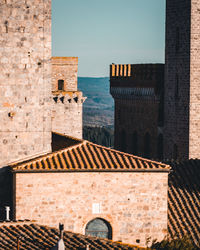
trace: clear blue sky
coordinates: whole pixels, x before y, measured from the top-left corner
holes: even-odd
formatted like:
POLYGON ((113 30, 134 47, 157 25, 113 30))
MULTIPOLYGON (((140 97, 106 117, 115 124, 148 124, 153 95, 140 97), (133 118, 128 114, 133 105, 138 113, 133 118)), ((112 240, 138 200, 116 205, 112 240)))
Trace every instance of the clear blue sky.
POLYGON ((164 62, 165 26, 165 0, 52 0, 52 52, 53 56, 79 56, 79 76, 109 76, 109 65, 112 63, 119 63, 123 64, 134 63, 151 63, 164 62))

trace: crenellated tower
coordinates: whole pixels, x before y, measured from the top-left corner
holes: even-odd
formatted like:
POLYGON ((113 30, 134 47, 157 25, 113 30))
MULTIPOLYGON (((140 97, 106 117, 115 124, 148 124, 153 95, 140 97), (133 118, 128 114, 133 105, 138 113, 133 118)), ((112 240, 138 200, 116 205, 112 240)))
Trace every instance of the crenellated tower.
POLYGON ((82 138, 82 107, 84 102, 86 98, 83 96, 81 91, 78 91, 77 86, 78 59, 77 57, 52 57, 52 91, 53 97, 52 120, 52 131, 72 136, 78 138, 82 138))
POLYGON ((110 67, 110 92, 114 99, 115 103, 115 148, 122 151, 150 158, 158 159, 162 159, 163 155, 163 94, 164 72, 164 64, 148 64, 120 65, 112 64, 110 67))
POLYGON ((33 157, 37 155, 46 153, 51 151, 51 115, 50 117, 51 101, 51 30, 51 0, 39 0, 35 1, 29 0, 2 0, 0 3, 0 94, 0 150, 1 154, 0 161, 0 167, 8 164, 12 162, 20 161, 33 157))
POLYGON ((165 107, 164 118, 165 122, 164 129, 164 155, 165 159, 177 159, 200 158, 200 152, 199 148, 200 142, 200 62, 200 9, 200 0, 167 0, 166 11, 166 41, 165 72, 165 107))

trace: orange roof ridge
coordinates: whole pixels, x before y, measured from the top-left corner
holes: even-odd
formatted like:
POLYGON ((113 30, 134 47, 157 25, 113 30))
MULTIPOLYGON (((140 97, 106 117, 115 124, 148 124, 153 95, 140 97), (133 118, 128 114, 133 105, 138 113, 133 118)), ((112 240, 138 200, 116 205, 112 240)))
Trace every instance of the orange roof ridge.
POLYGON ((65 148, 55 151, 51 152, 47 154, 41 155, 35 158, 31 159, 21 162, 17 162, 13 164, 9 165, 9 166, 13 168, 13 169, 20 165, 22 167, 28 163, 30 164, 31 163, 33 164, 37 162, 38 161, 42 160, 46 160, 49 157, 57 155, 58 153, 62 153, 68 149, 72 149, 77 146, 83 143, 84 143, 86 142, 82 139, 75 138, 71 136, 64 135, 56 132, 51 132, 53 133, 64 137, 69 138, 78 142, 77 144, 69 146, 65 148))
POLYGON ((168 166, 170 168, 171 168, 169 164, 167 164, 153 160, 146 158, 145 158, 138 156, 128 153, 124 152, 114 149, 104 146, 97 144, 94 143, 89 141, 85 140, 87 143, 92 144, 97 147, 100 147, 104 149, 109 150, 113 152, 114 152, 127 156, 133 157, 139 160, 141 160, 157 164, 168 166))
POLYGON ((165 171, 169 172, 170 166, 166 164, 154 161, 126 153, 90 142, 86 140, 74 138, 66 135, 55 133, 56 134, 73 140, 77 143, 42 156, 36 158, 31 160, 11 165, 13 171, 23 171, 27 172, 36 171, 124 171, 122 172, 131 171, 165 171))

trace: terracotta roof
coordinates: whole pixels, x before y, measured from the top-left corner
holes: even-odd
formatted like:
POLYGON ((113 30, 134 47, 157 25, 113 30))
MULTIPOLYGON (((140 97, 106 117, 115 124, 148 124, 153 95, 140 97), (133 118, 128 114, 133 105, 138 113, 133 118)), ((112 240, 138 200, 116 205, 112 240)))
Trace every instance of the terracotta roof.
MULTIPOLYGON (((46 226, 36 224, 24 223, 2 223, 0 226, 0 249, 8 250, 13 249, 17 249, 17 240, 19 237, 20 250, 34 250, 38 249, 42 250, 43 249, 47 250, 56 245, 58 241, 59 237, 59 230, 46 226)), ((85 250, 87 245, 89 245, 91 250, 100 249, 124 249, 128 250, 128 249, 132 250, 141 249, 145 249, 134 246, 100 238, 87 236, 66 231, 65 230, 63 239, 66 247, 66 249, 74 250, 81 249, 85 250)))
POLYGON ((173 236, 183 237, 184 235, 191 236, 195 244, 197 244, 200 248, 200 160, 191 160, 181 163, 175 163, 171 164, 172 168, 172 171, 169 176, 169 181, 168 204, 168 231, 171 238, 175 237, 173 236))
POLYGON ((83 140, 81 141, 79 140, 76 144, 61 150, 42 156, 32 160, 16 164, 12 166, 13 171, 31 172, 32 171, 170 171, 170 166, 162 163, 153 161, 118 151, 108 148, 83 140))

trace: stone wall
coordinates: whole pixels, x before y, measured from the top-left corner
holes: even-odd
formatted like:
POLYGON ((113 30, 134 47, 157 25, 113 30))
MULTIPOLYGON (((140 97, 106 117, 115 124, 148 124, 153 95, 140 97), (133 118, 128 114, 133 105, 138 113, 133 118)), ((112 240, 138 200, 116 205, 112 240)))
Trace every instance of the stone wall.
MULTIPOLYGON (((154 100, 131 100, 121 99, 123 100, 116 99, 115 102, 115 149, 116 149, 133 154, 149 158, 159 159, 158 153, 158 135, 159 137, 158 126, 159 101, 154 100), (148 133, 150 137, 149 142, 149 152, 145 152, 147 147, 148 147, 148 143, 145 139, 145 135, 148 133)), ((162 134, 162 129, 159 133, 162 134)))
POLYGON ((164 237, 167 231, 167 201, 168 173, 136 172, 129 173, 125 172, 117 172, 106 173, 90 172, 60 173, 16 173, 15 181, 16 185, 15 189, 16 195, 16 199, 14 202, 16 210, 15 219, 27 219, 36 220, 41 224, 45 224, 53 226, 57 226, 59 222, 64 222, 66 230, 73 231, 79 233, 85 233, 85 228, 88 222, 95 218, 101 218, 110 223, 112 230, 113 240, 126 242, 134 244, 144 245, 147 237, 160 240, 164 237), (98 208, 95 212, 94 206, 98 208))
POLYGON ((199 78, 200 72, 200 35, 199 37, 200 31, 200 1, 192 0, 191 3, 192 3, 191 8, 191 35, 190 40, 191 38, 190 47, 191 45, 190 56, 190 113, 189 136, 189 158, 200 158, 200 152, 199 148, 200 142, 200 76, 199 78))
POLYGON ((82 139, 83 128, 82 121, 83 112, 82 111, 83 107, 83 103, 85 99, 82 95, 82 92, 77 91, 75 92, 67 92, 54 95, 53 99, 54 99, 52 107, 52 131, 55 132, 61 133, 67 135, 81 139, 82 139))
POLYGON ((163 113, 164 69, 164 64, 145 64, 123 65, 118 65, 112 64, 110 68, 110 92, 115 101, 115 149, 141 156, 156 159, 163 159, 163 113))
POLYGON ((200 0, 167 0, 166 25, 166 55, 165 84, 165 119, 164 134, 165 158, 167 159, 177 158, 181 159, 196 158, 200 157, 199 145, 200 141, 200 104, 199 100, 200 94, 199 70, 200 66, 200 57, 198 51, 200 50, 199 41, 199 35, 200 31, 199 22, 199 15, 198 11, 200 7, 200 0))
POLYGON ((82 95, 82 92, 78 91, 77 86, 78 59, 77 57, 52 57, 52 92, 53 96, 52 117, 52 131, 79 138, 82 139, 82 106, 85 99, 82 95), (63 82, 59 87, 60 80, 63 82))
POLYGON ((51 151, 51 116, 50 112, 51 80, 51 66, 50 62, 51 56, 51 0, 38 0, 34 1, 28 0, 8 0, 0 2, 0 149, 1 155, 0 162, 0 166, 6 165, 11 162, 33 157, 33 156, 51 151))
POLYGON ((64 82, 64 86, 63 90, 66 91, 77 91, 77 83, 78 63, 78 57, 52 57, 51 62, 52 60, 52 91, 57 91, 58 89, 58 80, 63 80, 64 82))

